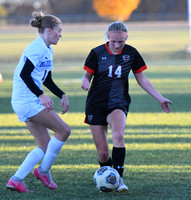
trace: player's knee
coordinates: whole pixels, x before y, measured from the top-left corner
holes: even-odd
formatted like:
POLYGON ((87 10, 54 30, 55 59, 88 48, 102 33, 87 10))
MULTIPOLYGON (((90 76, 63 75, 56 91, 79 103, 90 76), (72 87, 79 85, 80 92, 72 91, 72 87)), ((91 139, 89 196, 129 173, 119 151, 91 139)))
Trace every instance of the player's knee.
POLYGON ((55 129, 55 134, 57 138, 58 139, 62 141, 66 141, 69 136, 71 132, 71 130, 69 126, 65 123, 61 126, 57 127, 56 131, 55 129))
POLYGON ((70 128, 66 123, 64 127, 62 127, 64 128, 59 130, 60 136, 64 142, 67 138, 68 138, 71 132, 71 129, 70 128))
POLYGON ((123 132, 119 131, 116 131, 116 132, 112 134, 113 142, 114 143, 120 143, 124 140, 124 136, 123 132))
POLYGON ((102 162, 106 162, 108 160, 109 156, 109 152, 106 150, 102 150, 98 152, 99 156, 99 161, 102 162))
POLYGON ((65 133, 67 137, 69 137, 71 133, 71 130, 69 126, 67 124, 65 128, 65 133))

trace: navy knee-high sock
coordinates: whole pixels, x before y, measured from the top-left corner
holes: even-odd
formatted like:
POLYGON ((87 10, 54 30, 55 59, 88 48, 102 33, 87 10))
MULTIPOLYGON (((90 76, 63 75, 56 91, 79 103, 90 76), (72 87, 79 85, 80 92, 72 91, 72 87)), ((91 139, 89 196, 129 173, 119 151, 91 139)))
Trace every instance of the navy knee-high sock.
POLYGON ((126 151, 125 147, 120 148, 114 147, 113 146, 112 155, 113 165, 114 169, 116 169, 122 178, 123 175, 124 167, 124 165, 125 155, 126 151))

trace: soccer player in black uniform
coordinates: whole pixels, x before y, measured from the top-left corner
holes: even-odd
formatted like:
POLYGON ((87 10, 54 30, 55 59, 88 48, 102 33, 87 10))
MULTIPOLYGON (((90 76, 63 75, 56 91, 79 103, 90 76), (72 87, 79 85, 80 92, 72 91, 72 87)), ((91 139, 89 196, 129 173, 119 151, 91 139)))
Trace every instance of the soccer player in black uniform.
POLYGON ((128 90, 129 91, 128 76, 131 69, 138 83, 143 89, 160 103, 164 112, 170 112, 170 107, 171 101, 165 98, 156 90, 145 76, 143 72, 147 67, 143 59, 137 50, 132 46, 125 44, 128 37, 127 32, 127 28, 124 23, 117 21, 109 25, 106 32, 107 42, 91 50, 85 62, 84 68, 86 71, 82 79, 82 89, 89 90, 86 102, 85 123, 89 124, 98 153, 98 159, 100 166, 113 166, 119 173, 121 177, 119 187, 117 188, 117 192, 124 192, 128 190, 128 188, 123 182, 123 175, 125 155, 124 131, 126 123, 126 119, 129 107, 131 101, 128 90), (112 131, 112 138, 113 144, 112 157, 110 157, 107 136, 107 127, 109 123, 112 131), (93 77, 90 89, 89 88, 92 77, 93 77))

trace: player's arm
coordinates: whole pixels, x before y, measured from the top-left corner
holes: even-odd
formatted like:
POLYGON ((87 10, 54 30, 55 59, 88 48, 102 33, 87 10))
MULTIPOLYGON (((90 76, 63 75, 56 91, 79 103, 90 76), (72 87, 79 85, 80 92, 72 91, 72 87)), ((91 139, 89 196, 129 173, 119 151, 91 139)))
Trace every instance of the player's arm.
POLYGON ((27 59, 23 68, 20 74, 20 76, 27 86, 31 91, 32 92, 38 97, 43 94, 43 91, 41 90, 40 89, 35 83, 31 76, 32 71, 34 70, 34 66, 31 61, 27 58, 27 59))
POLYGON ((54 82, 52 78, 52 75, 50 70, 44 82, 43 81, 43 85, 49 89, 52 93, 61 99, 63 94, 65 94, 54 82))
POLYGON ((87 72, 86 72, 82 78, 82 83, 81 88, 87 91, 89 88, 90 83, 93 75, 91 73, 87 72))
POLYGON ((47 97, 44 93, 43 95, 43 91, 37 86, 32 78, 31 74, 34 69, 34 66, 31 61, 27 58, 27 59, 23 68, 20 74, 20 76, 27 86, 31 91, 33 93, 38 97, 39 97, 42 104, 43 105, 48 109, 51 110, 53 109, 53 102, 50 97, 47 97))
POLYGON ((49 89, 52 93, 61 99, 60 105, 60 109, 61 108, 65 107, 64 108, 62 111, 62 115, 63 114, 69 109, 69 102, 67 96, 54 82, 52 78, 51 72, 50 70, 44 82, 43 81, 43 85, 49 89))
POLYGON ((86 72, 82 78, 82 81, 81 88, 85 90, 86 92, 89 89, 90 83, 93 76, 95 72, 95 68, 96 68, 98 63, 98 59, 94 49, 93 48, 86 59, 84 66, 84 69, 86 72))
POLYGON ((136 73, 134 74, 137 82, 145 91, 158 101, 161 105, 163 110, 168 113, 169 111, 170 113, 170 109, 169 104, 172 104, 172 102, 161 95, 154 87, 146 77, 143 72, 139 72, 141 73, 136 73))

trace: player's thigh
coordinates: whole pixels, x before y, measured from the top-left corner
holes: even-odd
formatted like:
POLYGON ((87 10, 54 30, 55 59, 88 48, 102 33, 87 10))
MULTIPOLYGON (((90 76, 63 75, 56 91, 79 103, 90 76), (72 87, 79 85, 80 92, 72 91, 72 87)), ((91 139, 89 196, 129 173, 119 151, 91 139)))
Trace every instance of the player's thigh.
POLYGON ((107 116, 107 121, 110 126, 112 130, 112 132, 123 132, 125 128, 126 124, 126 117, 125 113, 121 110, 119 109, 117 109, 113 111, 107 116))
POLYGON ((35 123, 50 129, 51 130, 55 132, 70 132, 69 126, 59 117, 57 113, 53 110, 44 109, 36 115, 30 118, 31 121, 35 123))

